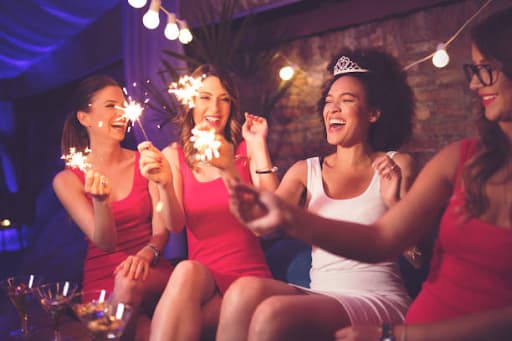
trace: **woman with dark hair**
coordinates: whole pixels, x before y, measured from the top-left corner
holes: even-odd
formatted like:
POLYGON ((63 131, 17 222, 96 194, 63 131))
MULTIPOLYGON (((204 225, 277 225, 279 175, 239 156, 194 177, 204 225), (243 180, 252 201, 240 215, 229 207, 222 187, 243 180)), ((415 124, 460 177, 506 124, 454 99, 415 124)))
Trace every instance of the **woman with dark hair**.
MULTIPOLYGON (((388 53, 374 49, 342 50, 327 68, 334 76, 326 82, 318 107, 324 123, 328 143, 336 147, 336 151, 322 159, 315 157, 295 163, 285 175, 275 194, 291 204, 298 205, 304 190, 308 210, 326 217, 371 224, 405 195, 414 177, 413 160, 407 154, 395 152, 411 135, 414 106, 413 93, 397 60, 388 53)), ((337 256, 314 245, 311 254, 312 260, 310 272, 311 280, 309 289, 271 279, 246 277, 235 282, 226 294, 222 306, 217 340, 317 340, 330 339, 337 328, 365 323, 402 322, 410 301, 401 279, 396 261, 391 258, 377 264, 362 263, 337 256)))
POLYGON ((78 152, 83 152, 87 149, 91 150, 87 157, 88 168, 84 170, 68 167, 57 174, 53 181, 53 187, 57 196, 70 216, 84 233, 87 239, 88 246, 83 273, 83 290, 104 289, 112 291, 117 299, 137 307, 146 300, 155 302, 163 290, 173 267, 167 262, 160 261, 158 256, 168 239, 164 216, 156 213, 153 208, 167 194, 159 188, 166 184, 157 185, 150 183, 140 174, 138 165, 139 153, 121 147, 121 142, 125 137, 127 122, 122 111, 125 101, 122 89, 116 81, 109 77, 100 75, 89 77, 81 82, 72 97, 71 106, 72 110, 65 123, 62 135, 61 146, 63 154, 68 154, 73 147, 78 152))
POLYGON ((336 340, 376 340, 381 336, 381 340, 512 340, 512 114, 512 46, 509 41, 512 36, 512 8, 490 16, 472 30, 472 64, 464 66, 470 88, 478 93, 484 109, 478 118, 478 137, 465 139, 447 146, 431 159, 421 172, 405 198, 398 203, 373 224, 368 225, 325 219, 306 212, 284 202, 268 192, 260 192, 241 184, 231 184, 232 210, 257 234, 269 233, 280 227, 292 235, 323 247, 334 253, 359 260, 375 262, 392 257, 430 231, 439 228, 429 275, 420 292, 408 311, 404 325, 356 326, 343 329, 336 333, 336 340), (252 209, 257 207, 265 209, 256 215, 252 209))
MULTIPOLYGON (((240 276, 271 277, 259 240, 236 219, 229 210, 229 197, 223 181, 224 174, 219 169, 197 159, 198 152, 191 141, 192 129, 198 126, 202 129, 212 129, 224 142, 222 146, 228 173, 248 183, 252 183, 261 188, 274 191, 277 186, 277 178, 272 168, 266 142, 268 127, 265 119, 247 113, 242 127, 238 91, 232 79, 226 74, 212 65, 203 65, 193 72, 192 77, 203 79, 194 99, 192 108, 184 107, 181 119, 180 143, 164 148, 163 153, 171 165, 174 196, 167 204, 172 215, 170 229, 176 233, 186 227, 188 247, 188 259, 177 265, 158 304, 152 321, 151 340, 198 340, 202 334, 214 333, 217 324, 222 296, 230 284, 240 276)), ((168 173, 155 172, 153 165, 163 155, 147 142, 138 146, 143 154, 140 162, 142 171, 149 179, 172 176, 168 173)))

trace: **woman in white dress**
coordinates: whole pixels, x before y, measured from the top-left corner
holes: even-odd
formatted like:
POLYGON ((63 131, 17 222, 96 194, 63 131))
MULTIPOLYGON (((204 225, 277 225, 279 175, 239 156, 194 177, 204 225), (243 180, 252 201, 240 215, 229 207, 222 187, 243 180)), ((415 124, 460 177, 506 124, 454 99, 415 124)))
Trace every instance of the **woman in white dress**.
MULTIPOLYGON (((336 151, 322 159, 316 157, 296 162, 285 175, 275 194, 291 203, 298 204, 303 192, 306 191, 306 205, 309 210, 325 217, 362 223, 372 223, 405 195, 415 176, 414 162, 409 155, 395 152, 411 135, 414 112, 413 93, 397 60, 386 52, 368 48, 368 50, 342 51, 328 67, 334 76, 326 82, 319 106, 326 130, 327 142, 336 147, 336 151)), ((374 264, 359 262, 334 255, 313 245, 310 288, 304 288, 272 279, 245 277, 237 280, 224 295, 217 337, 219 341, 234 340, 314 340, 331 339, 335 330, 345 326, 370 323, 399 323, 404 319, 410 300, 401 280, 396 260, 374 264)))

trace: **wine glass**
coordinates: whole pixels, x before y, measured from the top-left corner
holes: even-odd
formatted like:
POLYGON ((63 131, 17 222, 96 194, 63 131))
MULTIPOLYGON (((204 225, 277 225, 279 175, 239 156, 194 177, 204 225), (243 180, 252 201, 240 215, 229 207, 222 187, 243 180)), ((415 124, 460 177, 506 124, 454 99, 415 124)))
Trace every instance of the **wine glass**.
POLYGON ((35 289, 41 282, 41 277, 32 274, 27 275, 19 275, 10 277, 1 281, 0 282, 0 287, 4 290, 12 304, 13 304, 20 318, 21 324, 20 328, 11 332, 10 336, 14 338, 27 339, 33 334, 34 329, 29 327, 28 303, 35 289))
POLYGON ((111 294, 108 298, 105 290, 96 290, 98 291, 83 292, 76 295, 78 299, 72 306, 73 310, 79 319, 86 327, 89 330, 92 340, 119 340, 133 312, 133 308, 130 305, 120 302, 114 300, 111 294))
POLYGON ((66 281, 62 282, 56 282, 42 285, 36 288, 42 308, 48 313, 52 323, 53 336, 52 341, 62 341, 62 336, 60 330, 60 317, 63 311, 67 309, 70 302, 78 288, 77 284, 66 281))

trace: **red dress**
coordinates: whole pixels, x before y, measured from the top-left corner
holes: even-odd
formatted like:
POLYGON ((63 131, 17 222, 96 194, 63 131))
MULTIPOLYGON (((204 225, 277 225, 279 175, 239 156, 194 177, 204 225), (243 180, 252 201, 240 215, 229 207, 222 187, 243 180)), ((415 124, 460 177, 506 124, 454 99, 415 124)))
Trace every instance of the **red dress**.
MULTIPOLYGON (((147 245, 152 235, 152 204, 148 189, 148 180, 141 175, 138 165, 140 156, 137 151, 134 164, 134 173, 131 191, 126 197, 120 200, 111 202, 111 206, 116 225, 118 242, 115 251, 109 253, 104 251, 97 247, 87 238, 88 247, 83 272, 83 290, 105 289, 110 292, 114 287, 114 277, 113 272, 116 267, 130 255, 135 254, 147 245)), ((77 168, 68 168, 79 177, 83 184, 85 181, 85 174, 77 168)), ((171 268, 170 264, 164 262, 160 262, 157 267, 162 267, 171 268)))
MULTIPOLYGON (((248 276, 271 277, 259 240, 232 215, 229 208, 229 198, 223 180, 219 178, 211 181, 203 182, 197 181, 190 168, 185 162, 183 150, 179 147, 178 151, 180 162, 180 168, 183 180, 183 202, 185 214, 189 259, 199 261, 208 267, 214 276, 219 291, 223 294, 230 284, 239 277, 248 276)), ((243 182, 250 182, 250 174, 246 158, 237 161, 237 168, 243 182)), ((246 156, 246 145, 244 141, 237 147, 237 154, 246 156)))
POLYGON ((461 142, 461 156, 457 172, 457 185, 441 221, 439 235, 436 242, 429 275, 416 299, 411 306, 406 317, 406 323, 425 323, 442 320, 474 312, 504 307, 512 304, 512 229, 492 225, 474 218, 460 223, 460 215, 457 211, 463 204, 463 190, 460 185, 460 179, 462 168, 465 162, 475 154, 477 150, 476 140, 468 139, 461 142))

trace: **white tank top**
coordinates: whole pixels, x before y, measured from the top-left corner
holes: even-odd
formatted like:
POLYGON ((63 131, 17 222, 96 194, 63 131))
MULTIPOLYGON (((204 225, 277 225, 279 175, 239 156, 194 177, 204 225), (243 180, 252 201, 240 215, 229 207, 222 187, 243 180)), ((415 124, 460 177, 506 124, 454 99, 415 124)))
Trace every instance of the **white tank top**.
MULTIPOLYGON (((312 261, 310 273, 311 282, 309 287, 315 290, 349 292, 359 293, 366 292, 378 292, 379 294, 405 292, 396 262, 386 262, 370 264, 356 261, 335 255, 313 245, 312 250, 312 261)), ((318 157, 306 159, 308 168, 307 187, 311 197, 308 207, 310 211, 327 218, 350 221, 365 224, 370 224, 376 221, 387 209, 380 195, 380 176, 375 172, 367 189, 361 194, 350 199, 333 199, 327 196, 324 190, 320 162, 318 157)), ((392 156, 391 151, 387 154, 392 156)))

